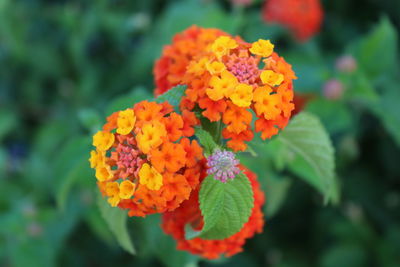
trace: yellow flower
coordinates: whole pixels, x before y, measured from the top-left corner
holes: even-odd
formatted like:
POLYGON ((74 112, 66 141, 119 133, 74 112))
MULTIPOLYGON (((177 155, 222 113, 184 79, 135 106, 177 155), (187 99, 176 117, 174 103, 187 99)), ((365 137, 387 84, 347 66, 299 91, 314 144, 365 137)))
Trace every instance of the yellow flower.
POLYGON ((110 205, 114 207, 118 205, 120 201, 120 199, 119 195, 120 191, 119 184, 116 182, 109 182, 111 183, 107 183, 105 191, 106 191, 106 195, 109 196, 108 201, 110 205))
POLYGON ((234 91, 230 96, 230 98, 235 105, 239 107, 249 107, 253 98, 253 88, 251 85, 240 83, 241 84, 237 85, 234 91))
POLYGON ((151 166, 147 163, 144 163, 141 168, 139 172, 140 184, 145 185, 146 185, 148 189, 153 190, 159 190, 163 184, 162 177, 162 176, 155 168, 151 166))
POLYGON ((116 207, 119 204, 120 200, 119 196, 118 195, 114 195, 116 196, 110 197, 108 198, 108 202, 112 207, 116 207))
POLYGON ((202 58, 198 61, 193 61, 189 64, 187 68, 187 72, 190 73, 197 75, 201 75, 204 73, 206 64, 207 64, 208 60, 205 56, 204 58, 202 58))
POLYGON ((136 121, 136 117, 134 113, 133 109, 127 109, 123 111, 121 111, 119 112, 117 122, 117 133, 122 134, 120 135, 125 135, 129 134, 132 130, 134 126, 136 121))
POLYGON ((265 87, 260 87, 255 90, 254 92, 253 101, 255 102, 254 107, 257 115, 259 116, 263 115, 265 119, 270 120, 276 119, 277 116, 281 113, 281 109, 278 108, 281 104, 281 98, 276 94, 269 94, 273 91, 272 90, 269 86, 263 86, 265 87))
POLYGON ((264 57, 268 57, 272 54, 274 46, 269 40, 265 40, 259 39, 258 41, 253 43, 250 49, 249 49, 252 54, 257 55, 264 57))
POLYGON ((211 75, 218 74, 219 74, 226 69, 225 65, 221 62, 217 61, 210 62, 208 62, 206 63, 206 67, 209 72, 211 75))
POLYGON ((209 83, 213 88, 213 89, 210 88, 206 89, 206 94, 207 92, 208 97, 214 101, 217 101, 221 99, 225 96, 225 97, 229 97, 230 95, 234 90, 238 82, 237 78, 232 74, 228 71, 226 70, 221 73, 221 79, 217 76, 212 76, 209 83))
POLYGON ((90 156, 91 155, 89 160, 91 168, 96 168, 96 167, 104 164, 105 160, 105 152, 103 151, 93 150, 90 152, 90 156))
POLYGON ((233 39, 227 36, 222 36, 217 39, 214 42, 211 47, 211 51, 218 57, 216 58, 220 58, 225 55, 232 49, 236 48, 238 46, 237 42, 233 39))
POLYGON ((93 137, 93 144, 98 150, 103 151, 104 151, 110 148, 114 142, 115 137, 114 136, 112 133, 104 131, 98 131, 93 137))
POLYGON ((162 144, 163 140, 163 139, 167 134, 166 130, 164 125, 158 122, 154 122, 150 123, 146 123, 142 128, 141 131, 136 137, 139 149, 143 152, 147 154, 151 151, 150 150, 155 148, 162 144))
POLYGON ((131 198, 131 197, 134 193, 136 186, 136 185, 129 180, 126 180, 122 181, 119 187, 119 197, 122 199, 127 199, 131 198))
POLYGON ((282 74, 274 72, 275 71, 269 70, 263 70, 260 76, 262 82, 270 86, 275 86, 279 85, 283 82, 284 78, 284 77, 282 74))
POLYGON ((96 171, 96 175, 95 173, 96 178, 100 181, 106 181, 112 178, 113 176, 112 170, 111 169, 109 165, 103 164, 104 165, 97 166, 96 171))

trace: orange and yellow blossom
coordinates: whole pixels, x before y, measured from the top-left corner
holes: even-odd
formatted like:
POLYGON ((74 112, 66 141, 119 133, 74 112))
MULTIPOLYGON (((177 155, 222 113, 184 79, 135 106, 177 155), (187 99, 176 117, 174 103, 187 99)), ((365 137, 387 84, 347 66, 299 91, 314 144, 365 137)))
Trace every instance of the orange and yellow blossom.
POLYGON ((152 166, 146 163, 144 163, 141 168, 139 172, 139 176, 140 180, 139 179, 140 184, 145 185, 148 189, 153 190, 159 190, 163 184, 163 178, 161 174, 152 166))
POLYGON ((228 71, 222 71, 220 76, 215 75, 210 78, 209 85, 212 87, 205 90, 209 98, 214 101, 217 101, 225 97, 229 97, 234 91, 238 82, 237 78, 232 74, 228 71))
POLYGON ((120 135, 125 135, 129 134, 132 130, 134 126, 136 121, 136 117, 132 109, 127 109, 123 111, 120 111, 118 116, 117 123, 118 128, 117 129, 117 133, 122 134, 120 135))
POLYGON ((149 153, 151 149, 157 148, 158 146, 162 144, 163 140, 163 139, 167 134, 165 129, 165 125, 162 124, 158 122, 146 122, 148 123, 144 124, 139 134, 138 134, 136 138, 139 149, 145 153, 149 153))
POLYGON ((156 75, 157 93, 164 92, 177 84, 187 84, 185 95, 181 100, 180 107, 183 112, 200 111, 202 116, 212 122, 223 122, 223 137, 228 139, 226 143, 228 147, 236 151, 246 150, 246 142, 251 141, 255 132, 260 132, 263 139, 270 138, 286 126, 294 110, 293 97, 293 81, 296 77, 290 65, 274 51, 274 45, 268 40, 260 40, 249 44, 238 37, 233 37, 226 33, 213 29, 205 29, 194 26, 178 35, 163 53, 162 57, 158 60, 153 72, 162 74, 162 80, 173 80, 175 84, 161 82, 160 77, 156 75), (197 49, 195 51, 182 53, 180 45, 186 42, 197 49), (188 71, 175 72, 168 68, 161 69, 171 64, 176 66, 176 62, 180 62, 180 68, 188 71), (252 121, 252 112, 257 116, 254 124, 252 121), (206 35, 209 37, 205 43, 202 37, 206 35))
POLYGON ((106 197, 110 205, 129 210, 128 215, 133 216, 145 216, 149 214, 175 210, 185 200, 189 198, 190 192, 197 187, 199 180, 195 174, 204 160, 201 147, 195 141, 189 142, 187 138, 194 134, 193 126, 198 125, 198 120, 192 112, 187 110, 181 115, 174 112, 171 104, 143 101, 130 108, 114 113, 108 117, 102 131, 97 132, 93 137, 93 145, 97 148, 90 152, 90 166, 96 170, 95 174, 100 192, 106 197))
POLYGON ((98 150, 103 151, 104 151, 110 148, 112 145, 114 141, 114 136, 112 133, 104 131, 98 131, 93 137, 93 146, 95 146, 98 150))

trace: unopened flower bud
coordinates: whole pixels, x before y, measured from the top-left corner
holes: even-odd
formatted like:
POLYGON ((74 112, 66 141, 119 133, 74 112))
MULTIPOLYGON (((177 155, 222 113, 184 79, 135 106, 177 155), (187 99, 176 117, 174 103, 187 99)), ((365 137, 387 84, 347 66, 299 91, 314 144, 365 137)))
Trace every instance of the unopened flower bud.
POLYGON ((345 55, 338 58, 337 58, 335 66, 337 70, 342 71, 340 72, 345 72, 349 73, 355 71, 357 67, 357 65, 356 61, 354 57, 350 55, 345 55))
POLYGON ((340 99, 342 96, 344 91, 344 87, 342 83, 338 80, 334 79, 331 79, 324 84, 323 89, 323 94, 327 99, 334 100, 340 99))
POLYGON ((239 168, 236 166, 240 163, 235 157, 234 152, 216 149, 212 155, 207 158, 207 164, 209 168, 207 171, 208 174, 214 174, 214 178, 221 181, 221 182, 226 183, 228 179, 234 179, 236 175, 240 172, 239 168))

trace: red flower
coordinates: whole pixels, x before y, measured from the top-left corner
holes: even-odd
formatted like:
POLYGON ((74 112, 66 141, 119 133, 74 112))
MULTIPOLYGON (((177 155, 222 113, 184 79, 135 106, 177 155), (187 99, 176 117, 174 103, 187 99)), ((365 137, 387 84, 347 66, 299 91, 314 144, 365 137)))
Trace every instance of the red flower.
POLYGON ((323 11, 319 0, 267 0, 264 5, 263 10, 263 19, 267 22, 275 22, 284 25, 290 29, 299 41, 305 41, 310 38, 318 32, 319 32, 323 17, 323 11))

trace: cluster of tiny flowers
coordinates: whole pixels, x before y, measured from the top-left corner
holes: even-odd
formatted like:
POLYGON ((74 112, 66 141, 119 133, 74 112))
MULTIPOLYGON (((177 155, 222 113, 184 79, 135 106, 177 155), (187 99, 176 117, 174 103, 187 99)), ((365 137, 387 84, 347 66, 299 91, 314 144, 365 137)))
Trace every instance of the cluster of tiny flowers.
POLYGON ((207 174, 210 175, 214 175, 215 180, 220 180, 221 182, 226 183, 228 179, 234 179, 236 175, 240 173, 240 169, 236 166, 240 163, 235 157, 234 153, 230 151, 225 151, 217 150, 207 158, 207 167, 208 165, 207 174))
MULTIPOLYGON (((200 110, 202 115, 212 122, 221 121, 224 126, 222 134, 227 141, 227 146, 235 151, 244 151, 247 147, 246 143, 254 138, 254 130, 260 132, 263 139, 270 138, 286 126, 294 108, 293 99, 293 88, 292 81, 296 77, 289 64, 273 50, 275 46, 268 40, 259 40, 253 43, 246 43, 238 37, 234 38, 225 33, 218 32, 212 29, 208 30, 192 27, 180 35, 180 43, 185 36, 192 43, 200 42, 201 36, 210 30, 207 46, 202 41, 203 49, 194 55, 185 55, 181 68, 185 70, 181 76, 173 75, 174 82, 187 85, 187 89, 180 105, 181 110, 186 111, 200 110), (257 118, 253 127, 252 120, 253 112, 257 118), (210 39, 214 35, 214 40, 210 39)), ((154 73, 162 73, 160 61, 167 65, 177 61, 182 54, 173 54, 169 53, 179 44, 174 40, 173 44, 166 49, 155 67, 154 73)), ((163 72, 163 79, 172 80, 169 72, 163 72)), ((169 88, 156 89, 156 93, 164 91, 169 88)))
POLYGON ((172 106, 167 103, 160 104, 153 102, 143 101, 130 108, 114 113, 107 118, 107 123, 93 137, 93 145, 97 148, 91 152, 90 164, 96 171, 97 184, 102 194, 106 196, 110 205, 119 207, 123 209, 129 209, 129 216, 144 216, 148 214, 157 213, 174 210, 185 200, 189 198, 191 191, 197 187, 199 182, 201 165, 199 164, 203 159, 202 149, 196 141, 186 138, 194 135, 193 125, 197 123, 195 116, 187 112, 181 116, 173 111, 172 106))
MULTIPOLYGON (((255 174, 241 166, 240 167, 244 173, 250 180, 253 192, 254 200, 254 204, 251 215, 248 221, 239 232, 223 240, 207 240, 199 238, 195 238, 190 240, 185 240, 185 226, 190 225, 195 231, 200 231, 204 224, 199 205, 198 194, 198 190, 193 191, 189 200, 183 202, 181 206, 175 210, 171 212, 164 213, 162 219, 162 227, 165 233, 170 234, 177 242, 177 249, 184 250, 208 259, 216 259, 222 256, 229 257, 241 252, 247 239, 252 237, 257 233, 261 233, 264 225, 264 216, 262 212, 262 207, 265 199, 264 194, 261 190, 255 174)), ((206 176, 203 173, 202 177, 206 176)))
POLYGON ((296 38, 300 41, 305 41, 307 40, 319 32, 323 18, 323 11, 319 0, 266 0, 263 9, 263 19, 267 22, 273 22, 281 24, 285 26, 291 30, 296 38))

